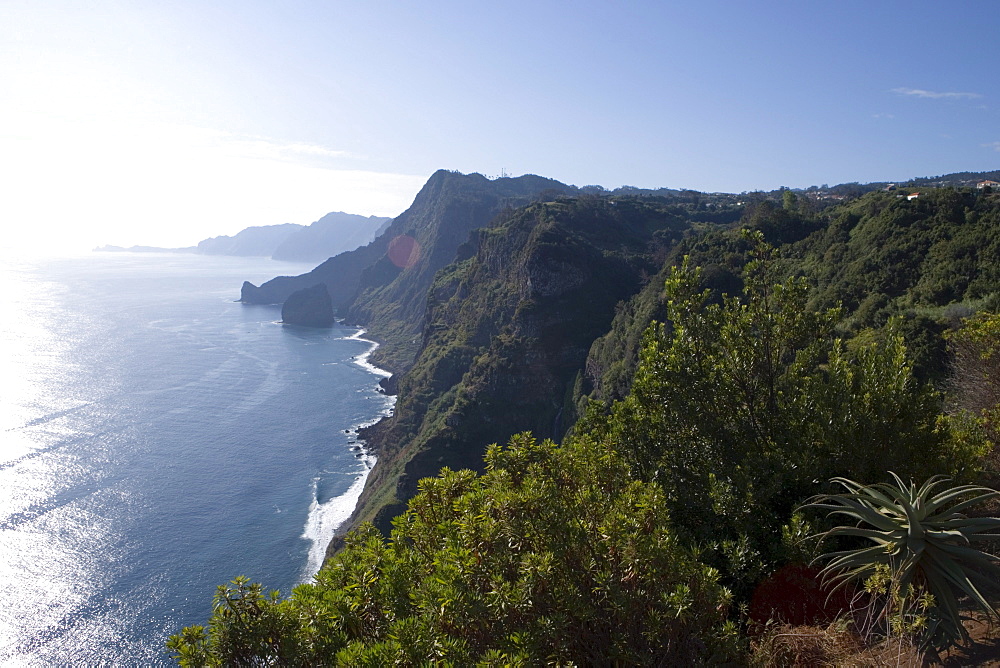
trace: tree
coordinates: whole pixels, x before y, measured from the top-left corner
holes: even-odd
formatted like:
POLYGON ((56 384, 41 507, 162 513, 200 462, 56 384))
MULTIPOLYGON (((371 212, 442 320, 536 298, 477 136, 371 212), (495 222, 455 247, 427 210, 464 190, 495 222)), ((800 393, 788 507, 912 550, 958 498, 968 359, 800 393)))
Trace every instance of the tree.
POLYGON ((1000 438, 1000 430, 997 426, 1000 415, 1000 314, 981 313, 963 320, 961 328, 947 334, 952 354, 950 392, 954 407, 960 411, 964 411, 983 421, 993 446, 1000 438))
POLYGON ((791 213, 797 213, 798 209, 798 198, 793 191, 786 189, 782 191, 782 203, 783 209, 791 213))
POLYGON ((619 448, 639 479, 656 482, 665 490, 674 523, 689 538, 719 549, 719 564, 734 582, 750 584, 781 556, 775 537, 798 501, 814 494, 816 482, 837 475, 881 481, 890 467, 905 475, 925 476, 937 472, 961 472, 975 466, 976 442, 964 440, 940 415, 940 397, 928 386, 915 382, 901 335, 892 327, 844 342, 834 334, 840 311, 807 309, 808 286, 802 279, 779 280, 775 251, 758 232, 749 234, 755 245, 745 269, 743 297, 727 296, 720 305, 709 303, 709 293, 700 289, 700 273, 686 262, 674 269, 666 283, 668 323, 654 323, 647 332, 630 396, 613 406, 607 419, 591 415, 586 426, 619 448))

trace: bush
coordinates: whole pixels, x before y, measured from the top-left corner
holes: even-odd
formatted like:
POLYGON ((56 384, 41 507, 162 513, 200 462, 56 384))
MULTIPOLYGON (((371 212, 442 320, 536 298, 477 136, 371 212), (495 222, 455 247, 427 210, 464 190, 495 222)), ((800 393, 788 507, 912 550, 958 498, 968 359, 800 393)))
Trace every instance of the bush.
POLYGON ((481 661, 517 665, 557 664, 690 665, 726 648, 735 631, 725 621, 730 598, 715 570, 698 562, 670 528, 665 499, 657 486, 629 479, 627 468, 612 449, 584 438, 562 447, 521 434, 506 448, 490 447, 485 475, 444 470, 439 477, 421 480, 419 492, 399 518, 388 542, 369 525, 348 536, 346 548, 319 573, 314 584, 298 586, 287 601, 259 596, 259 589, 220 592, 208 631, 194 626, 171 638, 170 646, 182 663, 325 665, 411 665, 440 661, 467 666, 481 661))
POLYGON ((931 387, 916 380, 896 323, 846 342, 835 336, 838 309, 817 311, 807 308, 809 286, 799 279, 777 280, 775 250, 751 234, 756 244, 744 273, 742 297, 728 296, 720 303, 710 303, 710 293, 700 289, 700 274, 687 263, 674 269, 666 283, 668 323, 654 323, 647 332, 630 396, 612 406, 606 419, 591 413, 576 430, 590 430, 620 450, 636 478, 660 484, 667 496, 673 522, 687 539, 702 543, 741 599, 748 597, 759 579, 789 556, 776 538, 797 502, 815 493, 817 482, 837 475, 878 480, 890 466, 905 475, 924 477, 938 471, 970 476, 976 466, 982 440, 941 415, 942 398, 931 387))

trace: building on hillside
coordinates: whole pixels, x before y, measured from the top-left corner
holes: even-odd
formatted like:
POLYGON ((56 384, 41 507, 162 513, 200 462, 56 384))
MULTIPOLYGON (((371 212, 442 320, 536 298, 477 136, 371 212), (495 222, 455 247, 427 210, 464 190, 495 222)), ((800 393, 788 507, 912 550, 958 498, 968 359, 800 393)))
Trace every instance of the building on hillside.
POLYGON ((993 189, 1000 188, 1000 182, 989 180, 985 180, 977 183, 976 185, 977 189, 982 189, 989 188, 993 189))

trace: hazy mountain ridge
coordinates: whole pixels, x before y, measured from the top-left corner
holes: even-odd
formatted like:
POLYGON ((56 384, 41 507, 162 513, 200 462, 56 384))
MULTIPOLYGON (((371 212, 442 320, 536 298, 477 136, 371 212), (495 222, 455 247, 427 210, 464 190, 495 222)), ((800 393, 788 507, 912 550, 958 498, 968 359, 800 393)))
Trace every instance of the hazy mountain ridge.
POLYGON ((232 236, 222 235, 203 240, 198 243, 195 252, 207 255, 254 256, 270 257, 276 248, 280 247, 289 237, 303 229, 302 225, 288 223, 288 224, 249 227, 232 236))
POLYGON ((297 262, 317 262, 332 256, 367 244, 384 230, 391 218, 332 212, 307 226, 293 223, 248 227, 233 235, 222 235, 202 240, 195 246, 179 248, 166 248, 146 246, 121 247, 107 244, 94 250, 104 252, 170 252, 195 253, 209 255, 270 257, 277 260, 297 262))
POLYGON ((273 259, 290 261, 307 262, 313 261, 320 262, 332 256, 364 246, 382 233, 392 219, 387 217, 357 215, 340 212, 332 212, 311 224, 293 233, 277 246, 270 255, 273 259))

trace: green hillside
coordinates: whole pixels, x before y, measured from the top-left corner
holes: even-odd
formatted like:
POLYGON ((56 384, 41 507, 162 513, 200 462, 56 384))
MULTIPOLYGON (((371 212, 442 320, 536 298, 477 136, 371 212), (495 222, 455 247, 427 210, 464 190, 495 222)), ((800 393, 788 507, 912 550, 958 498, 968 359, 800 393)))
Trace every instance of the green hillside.
MULTIPOLYGON (((954 593, 987 616, 998 598, 995 548, 975 542, 996 523, 952 513, 931 527, 933 511, 986 492, 972 487, 945 491, 947 484, 997 481, 1000 474, 993 448, 1000 405, 1000 195, 976 188, 922 185, 919 192, 859 188, 855 199, 821 199, 821 193, 782 191, 739 196, 668 192, 537 194, 525 205, 506 208, 462 239, 415 235, 431 257, 435 248, 455 248, 421 292, 427 273, 380 270, 377 261, 360 275, 355 317, 400 325, 415 348, 413 363, 399 376, 396 414, 362 434, 380 456, 350 524, 356 531, 336 541, 321 575, 286 599, 269 599, 245 580, 221 589, 209 629, 189 628, 170 643, 182 663, 275 661, 292 665, 366 665, 444 663, 467 665, 780 663, 763 623, 828 624, 847 601, 828 594, 809 560, 834 545, 856 569, 854 587, 867 588, 870 626, 845 632, 860 646, 877 649, 888 638, 916 654, 954 646, 964 634, 954 593), (837 476, 879 501, 864 512, 873 528, 841 528, 820 509, 857 498, 835 496, 837 476), (937 501, 916 501, 918 485, 938 474, 937 501), (904 512, 888 510, 898 481, 904 512), (822 548, 812 536, 832 529, 822 548)), ((468 205, 458 180, 448 197, 436 200, 438 219, 468 205)))

